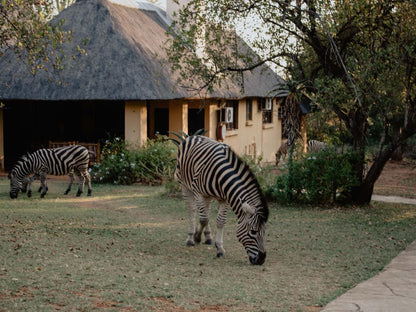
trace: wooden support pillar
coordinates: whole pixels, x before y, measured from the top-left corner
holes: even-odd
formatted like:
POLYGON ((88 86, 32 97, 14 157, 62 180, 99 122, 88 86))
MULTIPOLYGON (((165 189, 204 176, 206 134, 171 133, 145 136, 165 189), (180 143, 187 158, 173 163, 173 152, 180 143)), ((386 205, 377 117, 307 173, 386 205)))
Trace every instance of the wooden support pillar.
POLYGON ((188 134, 188 103, 181 101, 174 101, 174 100, 169 102, 169 131, 180 133, 180 131, 182 131, 188 134))
POLYGON ((147 137, 147 108, 146 101, 125 101, 125 140, 129 147, 134 148, 138 148, 142 146, 146 143, 147 137))

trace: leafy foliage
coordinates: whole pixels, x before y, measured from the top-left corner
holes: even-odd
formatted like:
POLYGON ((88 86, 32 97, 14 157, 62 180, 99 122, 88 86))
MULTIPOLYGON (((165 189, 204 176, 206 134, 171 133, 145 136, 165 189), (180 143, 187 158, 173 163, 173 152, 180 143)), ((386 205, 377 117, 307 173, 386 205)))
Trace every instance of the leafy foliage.
POLYGON ((93 180, 98 183, 106 183, 128 185, 137 182, 152 184, 159 184, 172 177, 176 158, 176 148, 165 139, 148 140, 145 146, 138 150, 132 150, 128 149, 124 140, 117 137, 110 140, 107 140, 103 148, 102 155, 102 163, 98 163, 93 166, 91 175, 93 180))
POLYGON ((373 186, 387 161, 398 147, 402 146, 408 138, 416 133, 416 27, 414 21, 416 17, 415 1, 386 0, 376 1, 328 1, 324 0, 310 1, 265 1, 193 0, 180 12, 175 25, 178 35, 170 41, 169 54, 173 70, 178 71, 182 78, 199 77, 192 82, 202 82, 202 88, 211 89, 227 77, 261 66, 267 61, 284 68, 289 79, 295 81, 308 81, 315 101, 331 113, 330 120, 339 120, 342 126, 338 132, 341 136, 333 142, 348 140, 361 159, 354 164, 354 172, 359 185, 351 190, 354 203, 365 204, 370 201, 373 186), (369 136, 378 139, 378 150, 371 168, 364 175, 364 160, 369 136), (251 52, 241 50, 235 42, 238 29, 246 29, 258 35, 244 38, 258 54, 255 58, 251 52), (205 43, 205 50, 198 56, 191 52, 197 51, 201 41, 205 43), (372 124, 381 135, 373 135, 372 124))
POLYGON ((351 188, 357 185, 357 181, 354 176, 351 163, 357 161, 355 153, 339 154, 333 149, 328 148, 316 153, 309 153, 300 157, 299 159, 288 162, 288 172, 277 177, 275 184, 267 192, 279 202, 290 203, 297 203, 317 205, 324 205, 342 201, 349 193, 351 188))
POLYGON ((1 0, 0 5, 0 58, 7 49, 11 49, 23 60, 27 62, 32 74, 41 69, 47 71, 64 69, 63 61, 67 58, 86 53, 86 51, 79 46, 77 51, 73 51, 71 55, 65 55, 62 47, 64 43, 72 40, 72 32, 63 30, 64 19, 57 23, 50 22, 57 9, 61 10, 66 6, 71 4, 74 0, 47 0, 43 1, 33 0, 1 0))

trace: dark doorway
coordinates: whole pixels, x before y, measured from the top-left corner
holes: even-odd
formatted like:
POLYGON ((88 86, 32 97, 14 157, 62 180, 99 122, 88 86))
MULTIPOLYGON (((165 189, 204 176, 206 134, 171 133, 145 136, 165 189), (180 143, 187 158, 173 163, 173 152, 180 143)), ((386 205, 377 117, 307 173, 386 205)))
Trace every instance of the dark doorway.
POLYGON ((155 108, 154 115, 154 129, 155 133, 154 134, 168 135, 169 127, 169 109, 167 108, 155 108))
POLYGON ((50 141, 60 142, 69 141, 73 141, 93 143, 101 143, 110 138, 116 136, 124 139, 124 102, 120 101, 52 101, 48 102, 38 101, 15 101, 13 102, 5 102, 6 106, 4 110, 4 136, 5 158, 5 169, 10 170, 21 156, 26 153, 35 151, 40 148, 47 148, 50 141))
POLYGON ((205 128, 205 110, 203 109, 189 109, 188 112, 188 134, 190 135, 194 134, 197 130, 205 128))

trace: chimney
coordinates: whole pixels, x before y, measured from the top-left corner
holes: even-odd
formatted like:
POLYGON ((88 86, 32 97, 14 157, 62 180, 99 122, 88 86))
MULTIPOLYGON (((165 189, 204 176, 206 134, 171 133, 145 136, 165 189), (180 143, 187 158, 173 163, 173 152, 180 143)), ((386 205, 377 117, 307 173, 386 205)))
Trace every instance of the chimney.
POLYGON ((177 16, 179 9, 181 9, 188 4, 192 0, 166 0, 166 10, 167 16, 171 18, 173 20, 177 20, 177 16))
MULTIPOLYGON (((166 0, 166 11, 167 15, 171 20, 175 21, 179 20, 178 19, 179 10, 182 9, 192 1, 193 0, 166 0)), ((205 53, 205 27, 203 27, 200 31, 195 48, 195 52, 199 57, 203 58, 206 56, 205 53)))

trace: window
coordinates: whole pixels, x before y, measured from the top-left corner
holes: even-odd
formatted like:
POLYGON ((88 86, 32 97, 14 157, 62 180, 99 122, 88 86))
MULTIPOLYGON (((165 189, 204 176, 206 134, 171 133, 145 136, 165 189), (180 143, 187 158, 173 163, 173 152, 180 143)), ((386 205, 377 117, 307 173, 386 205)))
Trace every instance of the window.
POLYGON ((271 98, 259 98, 258 101, 258 109, 259 113, 261 110, 262 114, 262 120, 263 124, 267 123, 271 123, 273 122, 272 118, 273 114, 273 99, 271 98))
POLYGON ((246 121, 252 121, 252 99, 246 99, 246 121))
POLYGON ((280 106, 278 110, 278 117, 279 119, 283 119, 284 115, 284 110, 282 106, 280 106))
POLYGON ((226 127, 227 130, 231 130, 238 129, 238 111, 239 101, 237 100, 227 100, 226 103, 222 109, 218 110, 217 116, 219 122, 225 123, 226 127))

